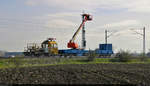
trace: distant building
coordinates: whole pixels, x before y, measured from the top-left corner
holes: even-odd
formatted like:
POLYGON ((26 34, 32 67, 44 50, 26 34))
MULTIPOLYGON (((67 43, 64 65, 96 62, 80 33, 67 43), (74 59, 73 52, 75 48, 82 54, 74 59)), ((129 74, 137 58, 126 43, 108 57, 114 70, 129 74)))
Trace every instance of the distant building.
POLYGON ((0 57, 6 56, 5 55, 5 51, 1 51, 0 49, 0 57))
POLYGON ((5 52, 4 58, 5 57, 14 57, 19 56, 23 56, 23 52, 5 52))

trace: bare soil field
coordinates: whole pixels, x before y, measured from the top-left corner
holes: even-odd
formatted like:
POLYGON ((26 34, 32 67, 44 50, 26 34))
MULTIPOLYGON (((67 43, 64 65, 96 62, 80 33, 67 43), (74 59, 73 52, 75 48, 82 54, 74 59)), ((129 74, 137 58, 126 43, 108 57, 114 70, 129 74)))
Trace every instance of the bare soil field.
POLYGON ((65 65, 44 66, 32 67, 12 68, 0 69, 0 83, 3 84, 141 84, 146 86, 150 85, 150 64, 67 64, 65 65))

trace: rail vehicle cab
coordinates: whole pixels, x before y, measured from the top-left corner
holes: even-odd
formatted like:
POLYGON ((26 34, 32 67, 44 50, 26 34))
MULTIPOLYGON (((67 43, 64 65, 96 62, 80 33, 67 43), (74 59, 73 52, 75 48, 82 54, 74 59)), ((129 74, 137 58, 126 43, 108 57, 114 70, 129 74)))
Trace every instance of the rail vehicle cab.
POLYGON ((55 40, 57 39, 53 38, 48 38, 48 39, 44 41, 41 45, 42 49, 43 49, 45 54, 52 55, 57 55, 58 53, 58 46, 56 41, 55 40))

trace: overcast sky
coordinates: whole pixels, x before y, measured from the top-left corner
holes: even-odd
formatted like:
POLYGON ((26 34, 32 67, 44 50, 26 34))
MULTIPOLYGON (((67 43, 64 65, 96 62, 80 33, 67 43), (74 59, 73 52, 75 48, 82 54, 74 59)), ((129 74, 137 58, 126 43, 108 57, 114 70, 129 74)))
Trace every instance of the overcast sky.
MULTIPOLYGON (((150 31, 149 27, 150 17, 150 0, 0 0, 0 50, 11 51, 23 51, 27 44, 28 43, 40 43, 49 37, 53 37, 57 39, 59 49, 66 49, 68 43, 72 36, 79 26, 81 22, 81 15, 83 11, 92 15, 93 15, 93 21, 86 22, 86 31, 87 49, 93 49, 98 48, 99 44, 105 42, 104 37, 105 36, 104 31, 105 29, 109 30, 109 34, 114 33, 108 40, 108 43, 112 43, 115 51, 122 49, 127 50, 134 52, 142 52, 142 36, 133 32, 136 31, 141 33, 144 26, 146 27, 146 51, 150 50, 150 31), (135 30, 133 31, 129 29, 135 30)), ((77 38, 76 42, 81 45, 81 31, 77 38)))

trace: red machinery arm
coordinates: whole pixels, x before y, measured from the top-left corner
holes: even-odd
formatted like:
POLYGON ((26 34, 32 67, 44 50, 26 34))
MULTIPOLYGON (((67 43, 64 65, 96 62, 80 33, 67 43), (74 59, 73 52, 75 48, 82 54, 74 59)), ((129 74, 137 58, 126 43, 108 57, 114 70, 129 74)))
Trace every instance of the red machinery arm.
POLYGON ((85 23, 87 21, 88 21, 92 20, 91 16, 88 14, 84 14, 81 16, 84 16, 84 19, 77 30, 72 37, 72 38, 69 42, 67 46, 69 48, 77 49, 78 48, 78 44, 74 42, 75 39, 80 30, 85 23))
POLYGON ((82 20, 84 21, 82 22, 77 30, 72 37, 73 38, 69 41, 74 42, 75 39, 80 30, 84 24, 85 24, 86 20, 82 20))

